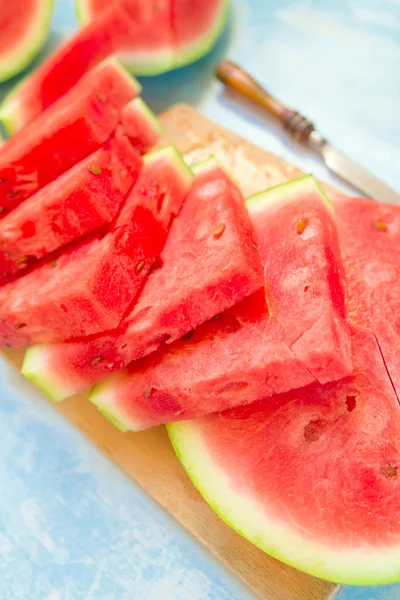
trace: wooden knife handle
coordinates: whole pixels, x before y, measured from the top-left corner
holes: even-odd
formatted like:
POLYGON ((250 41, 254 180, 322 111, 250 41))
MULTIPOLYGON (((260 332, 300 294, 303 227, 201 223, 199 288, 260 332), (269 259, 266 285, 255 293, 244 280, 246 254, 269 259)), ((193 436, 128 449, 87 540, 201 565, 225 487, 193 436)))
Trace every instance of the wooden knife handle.
POLYGON ((229 60, 224 60, 218 65, 216 73, 218 79, 228 87, 232 88, 241 95, 246 97, 263 108, 271 115, 278 119, 289 133, 296 141, 306 144, 309 140, 311 134, 315 129, 313 124, 307 119, 296 111, 290 109, 271 95, 243 69, 229 60))

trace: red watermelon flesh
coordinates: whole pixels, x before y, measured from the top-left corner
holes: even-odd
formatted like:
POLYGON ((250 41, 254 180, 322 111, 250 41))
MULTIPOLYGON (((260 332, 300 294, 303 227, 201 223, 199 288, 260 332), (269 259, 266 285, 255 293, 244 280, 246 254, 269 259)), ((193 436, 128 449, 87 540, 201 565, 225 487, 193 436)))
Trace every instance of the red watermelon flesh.
POLYGON ((34 73, 7 98, 1 109, 1 117, 10 133, 14 133, 22 128, 69 91, 89 70, 114 53, 124 39, 130 39, 132 35, 132 20, 119 4, 115 3, 106 11, 96 19, 96 22, 80 30, 47 59, 34 73))
POLYGON ((258 399, 312 383, 315 379, 290 350, 268 327, 268 312, 263 289, 254 294, 220 316, 217 320, 207 322, 199 327, 186 339, 180 340, 172 345, 168 353, 156 352, 109 377, 93 388, 90 399, 123 430, 139 430, 169 422, 187 419, 239 405, 251 403, 258 399))
POLYGON ((141 166, 140 156, 124 135, 118 134, 103 147, 76 165, 28 199, 0 221, 0 283, 30 266, 33 261, 43 257, 111 221, 117 213, 123 201, 138 178, 141 166))
POLYGON ((123 108, 121 116, 121 123, 125 133, 128 137, 133 145, 144 153, 147 152, 156 145, 162 132, 161 126, 154 114, 140 97, 131 101, 123 108))
POLYGON ((135 363, 95 387, 91 399, 104 411, 112 415, 127 429, 138 429, 222 410, 309 384, 317 378, 336 380, 352 373, 350 336, 342 315, 336 314, 336 306, 344 313, 340 256, 333 218, 325 207, 327 201, 313 178, 309 176, 282 185, 248 199, 247 204, 257 235, 260 253, 265 269, 267 303, 273 305, 269 313, 263 293, 242 303, 241 308, 234 307, 224 319, 234 318, 237 330, 226 329, 224 320, 209 324, 194 333, 190 340, 177 343, 166 353, 158 352, 141 363, 135 363), (309 235, 302 239, 295 227, 300 218, 306 220, 309 235), (286 288, 290 302, 282 301, 282 310, 278 300, 286 288), (304 295, 304 281, 309 282, 310 294, 304 295), (295 312, 295 321, 291 324, 291 310, 295 312), (336 292, 340 299, 332 298, 336 292))
POLYGON ((250 198, 247 204, 257 235, 261 258, 265 269, 265 284, 267 301, 270 313, 280 327, 282 339, 321 384, 344 377, 352 372, 350 339, 345 321, 344 273, 332 205, 315 179, 310 175, 276 187, 250 198))
POLYGON ((377 202, 366 198, 350 198, 343 196, 337 196, 335 204, 341 240, 341 246, 348 284, 348 315, 350 322, 371 328, 376 335, 392 381, 398 396, 400 399, 400 264, 399 259, 400 237, 400 207, 377 202))
POLYGON ((30 350, 24 364, 24 372, 52 397, 60 400, 89 386, 106 375, 125 366, 134 359, 150 353, 166 342, 173 342, 201 323, 246 297, 262 286, 262 271, 254 241, 252 227, 240 192, 225 172, 213 159, 205 162, 197 173, 194 185, 181 211, 173 225, 162 255, 162 266, 151 274, 136 304, 126 319, 124 327, 106 334, 65 344, 38 347, 30 350))
POLYGON ((54 105, 51 110, 40 116, 17 135, 3 145, 0 151, 0 211, 5 212, 14 208, 27 198, 63 173, 78 162, 102 146, 115 129, 120 117, 121 108, 139 93, 140 87, 113 58, 106 61, 90 72, 67 94, 54 105))
POLYGON ((398 580, 400 547, 400 474, 399 408, 384 367, 374 335, 367 330, 355 329, 352 336, 352 355, 355 368, 354 375, 337 382, 324 385, 317 384, 263 401, 194 420, 169 425, 169 432, 177 453, 193 482, 207 501, 220 516, 240 533, 269 554, 297 568, 322 578, 345 583, 374 583, 398 580))
POLYGON ((225 22, 228 5, 228 0, 190 0, 171 0, 172 18, 172 26, 175 50, 177 63, 181 62, 184 63, 188 62, 187 54, 192 55, 194 59, 204 54, 215 41, 215 39, 220 32, 225 22))
MULTIPOLYGON (((116 328, 147 277, 148 273, 164 244, 171 218, 178 210, 189 188, 180 188, 181 196, 175 192, 172 200, 168 201, 167 181, 163 179, 164 171, 157 173, 156 162, 153 155, 147 155, 139 178, 111 231, 102 238, 89 240, 73 247, 54 262, 49 261, 19 279, 0 288, 0 345, 22 346, 39 342, 53 342, 95 333, 116 328), (162 216, 157 218, 157 207, 163 208, 162 216), (168 204, 170 213, 167 220, 168 204), (158 187, 153 181, 159 181, 158 187)), ((158 151, 154 153, 156 159, 164 151, 158 151)), ((164 152, 169 155, 171 151, 168 147, 164 152)))

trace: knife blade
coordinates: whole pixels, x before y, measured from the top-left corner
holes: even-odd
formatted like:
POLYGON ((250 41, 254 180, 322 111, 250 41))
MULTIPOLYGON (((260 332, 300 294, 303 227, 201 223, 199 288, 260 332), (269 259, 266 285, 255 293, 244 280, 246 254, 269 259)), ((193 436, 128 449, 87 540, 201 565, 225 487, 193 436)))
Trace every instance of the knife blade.
POLYGON ((328 142, 315 128, 312 122, 296 111, 287 107, 275 98, 243 69, 229 60, 224 60, 218 65, 216 74, 219 80, 228 87, 260 106, 267 112, 279 120, 287 131, 297 142, 306 146, 321 156, 328 168, 338 176, 363 194, 382 202, 400 204, 400 195, 380 179, 358 164, 328 142))

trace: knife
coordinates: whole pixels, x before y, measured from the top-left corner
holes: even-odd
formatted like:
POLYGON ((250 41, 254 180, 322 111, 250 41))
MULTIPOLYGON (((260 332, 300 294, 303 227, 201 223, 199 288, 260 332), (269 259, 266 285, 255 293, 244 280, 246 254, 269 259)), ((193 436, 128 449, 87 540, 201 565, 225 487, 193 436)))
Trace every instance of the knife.
POLYGON ((224 60, 218 65, 216 73, 218 79, 228 87, 262 107, 266 112, 279 120, 290 135, 299 143, 311 149, 321 156, 330 170, 364 194, 379 201, 395 204, 400 204, 400 195, 378 178, 359 165, 329 143, 315 128, 313 123, 296 111, 287 107, 271 95, 243 69, 229 60, 224 60))

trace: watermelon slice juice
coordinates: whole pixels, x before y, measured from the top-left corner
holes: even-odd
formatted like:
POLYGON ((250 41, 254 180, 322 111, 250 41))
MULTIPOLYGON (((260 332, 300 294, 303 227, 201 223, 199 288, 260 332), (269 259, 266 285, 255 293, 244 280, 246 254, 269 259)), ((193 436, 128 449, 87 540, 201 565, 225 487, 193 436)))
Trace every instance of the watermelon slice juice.
POLYGON ((309 176, 276 187, 247 201, 258 239, 261 258, 265 267, 267 306, 263 292, 247 299, 214 322, 208 323, 194 332, 192 336, 173 345, 169 352, 158 352, 106 379, 94 388, 90 399, 124 428, 136 430, 177 420, 186 419, 254 401, 312 383, 315 379, 336 380, 352 373, 350 336, 344 321, 344 295, 338 244, 333 217, 326 207, 327 200, 313 177, 309 176), (307 237, 297 232, 297 222, 307 220, 307 237), (290 348, 289 344, 300 339, 303 345, 296 343, 290 348), (301 270, 296 257, 300 257, 301 270), (309 289, 304 291, 305 281, 309 289))
POLYGON ((366 198, 350 198, 343 196, 337 196, 335 204, 341 240, 341 246, 348 284, 348 311, 349 321, 369 328, 375 333, 390 376, 398 397, 400 399, 400 265, 399 258, 400 236, 400 207, 377 202, 366 198))
POLYGON ((121 109, 140 92, 140 85, 113 59, 109 59, 90 72, 72 89, 51 108, 1 147, 0 152, 0 213, 4 214, 17 206, 27 198, 103 145, 115 129, 120 118, 121 109))
POLYGON ((24 362, 23 372, 54 399, 60 400, 89 386, 106 375, 127 365, 131 360, 152 352, 165 342, 170 343, 205 321, 241 300, 262 286, 262 270, 249 217, 239 190, 226 173, 213 159, 198 167, 194 185, 180 213, 174 222, 161 258, 162 266, 151 274, 137 302, 121 327, 105 334, 64 344, 42 345, 29 349, 24 362))
POLYGON ((143 168, 138 181, 111 230, 104 237, 91 239, 75 245, 55 261, 50 260, 17 280, 0 288, 0 345, 22 346, 37 342, 57 341, 79 336, 92 334, 117 327, 141 287, 164 244, 171 219, 178 211, 189 190, 192 180, 190 172, 180 155, 171 147, 147 155, 143 160, 143 168), (178 169, 180 185, 174 189, 174 194, 170 196, 163 170, 157 171, 160 153, 178 169))
POLYGON ((317 383, 310 386, 246 406, 188 421, 170 424, 168 430, 177 454, 196 487, 217 514, 234 529, 268 554, 312 575, 337 582, 354 584, 385 583, 399 580, 400 550, 400 476, 399 407, 380 355, 374 335, 370 331, 357 329, 352 336, 353 376, 323 386, 317 383))
POLYGON ((141 168, 141 160, 138 153, 122 133, 118 133, 107 144, 76 165, 28 199, 0 221, 0 283, 5 281, 37 260, 110 222, 118 212, 124 200, 137 179, 141 168))

